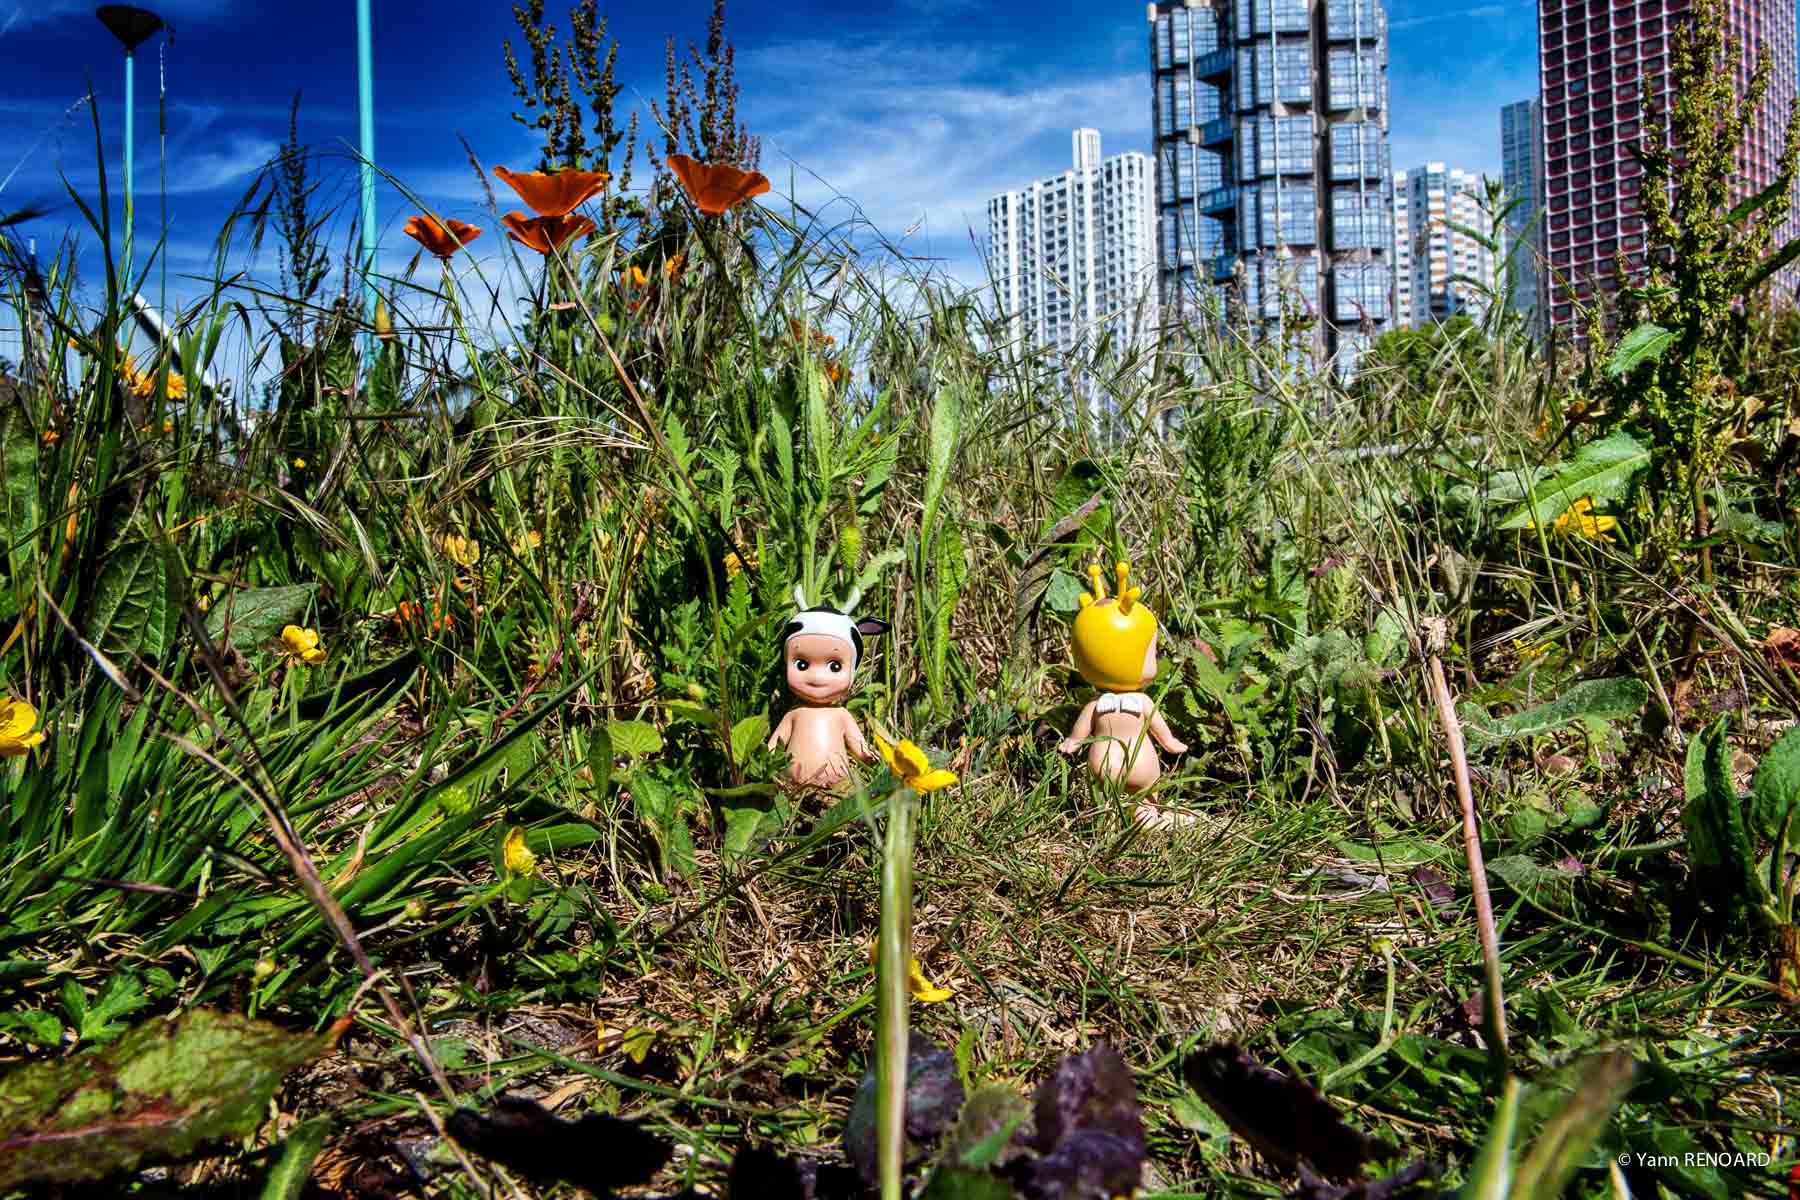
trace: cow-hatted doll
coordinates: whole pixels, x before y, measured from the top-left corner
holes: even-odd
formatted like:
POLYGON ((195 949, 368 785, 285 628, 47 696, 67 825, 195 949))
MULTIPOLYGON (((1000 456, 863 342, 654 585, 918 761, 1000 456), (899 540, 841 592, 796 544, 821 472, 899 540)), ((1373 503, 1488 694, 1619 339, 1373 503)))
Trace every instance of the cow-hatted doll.
POLYGON ((851 616, 861 592, 853 592, 843 610, 820 605, 808 606, 802 588, 796 587, 794 595, 800 609, 784 628, 782 636, 785 681, 793 703, 770 736, 769 747, 784 746, 792 758, 785 777, 793 787, 830 789, 839 786, 848 778, 850 758, 869 763, 877 758, 845 703, 851 691, 857 666, 863 655, 863 638, 889 631, 886 621, 851 616))

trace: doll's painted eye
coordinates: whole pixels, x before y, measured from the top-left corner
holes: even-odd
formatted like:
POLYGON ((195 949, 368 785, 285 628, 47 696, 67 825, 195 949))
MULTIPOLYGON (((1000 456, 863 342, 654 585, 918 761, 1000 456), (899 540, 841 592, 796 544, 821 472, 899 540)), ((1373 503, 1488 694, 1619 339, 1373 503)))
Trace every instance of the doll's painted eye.
POLYGON ((843 664, 841 660, 830 660, 829 667, 832 673, 840 673, 843 669, 843 664))
POLYGON ((809 661, 803 658, 798 658, 794 660, 793 665, 795 669, 803 672, 808 670, 811 667, 809 661))

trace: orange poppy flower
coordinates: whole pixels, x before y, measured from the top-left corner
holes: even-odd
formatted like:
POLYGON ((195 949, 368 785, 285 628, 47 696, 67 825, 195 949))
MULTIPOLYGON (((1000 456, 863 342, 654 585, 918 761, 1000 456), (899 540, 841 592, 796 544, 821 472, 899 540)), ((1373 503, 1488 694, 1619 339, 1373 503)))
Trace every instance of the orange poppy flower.
POLYGON ((439 220, 429 215, 419 214, 409 219, 402 231, 416 240, 432 254, 442 259, 451 258, 461 246, 465 246, 480 236, 483 231, 478 227, 453 219, 439 220))
POLYGON ((493 171, 517 192, 526 205, 542 217, 564 217, 603 189, 610 177, 605 173, 574 170, 564 170, 551 175, 543 172, 516 173, 497 165, 493 171))
POLYGON ((528 218, 521 212, 510 212, 500 218, 507 228, 508 236, 541 254, 548 254, 574 239, 592 234, 597 229, 594 221, 583 215, 573 214, 528 218))
POLYGON ((668 157, 668 162, 691 199, 705 214, 717 216, 755 196, 770 191, 770 182, 761 172, 747 172, 727 164, 703 164, 686 155, 674 154, 668 157))

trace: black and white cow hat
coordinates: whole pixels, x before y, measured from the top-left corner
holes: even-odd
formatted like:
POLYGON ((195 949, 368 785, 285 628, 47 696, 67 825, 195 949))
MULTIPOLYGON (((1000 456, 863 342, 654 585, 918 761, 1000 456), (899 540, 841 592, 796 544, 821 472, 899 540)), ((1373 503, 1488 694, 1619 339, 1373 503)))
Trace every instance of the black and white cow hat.
POLYGON ((822 605, 807 605, 802 586, 797 585, 793 594, 800 611, 785 626, 782 637, 784 649, 788 640, 802 634, 818 634, 832 637, 851 645, 852 653, 849 668, 852 674, 863 653, 863 637, 886 633, 890 627, 887 622, 874 618, 853 618, 851 614, 861 597, 860 590, 853 590, 842 610, 822 605))

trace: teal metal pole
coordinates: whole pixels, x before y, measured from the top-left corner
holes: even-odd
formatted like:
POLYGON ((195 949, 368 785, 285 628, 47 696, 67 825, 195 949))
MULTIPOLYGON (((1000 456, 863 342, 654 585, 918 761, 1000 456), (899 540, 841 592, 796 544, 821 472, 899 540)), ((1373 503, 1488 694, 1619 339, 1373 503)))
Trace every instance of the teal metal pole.
POLYGON ((125 55, 125 123, 124 146, 124 259, 123 286, 131 289, 134 202, 134 123, 135 89, 134 73, 135 53, 128 48, 125 55))
MULTIPOLYGON (((370 0, 357 0, 358 60, 362 211, 362 244, 365 320, 368 327, 372 329, 376 311, 376 294, 373 273, 375 258, 375 209, 372 50, 370 0)), ((364 340, 365 357, 369 353, 370 335, 365 331, 364 340)))

